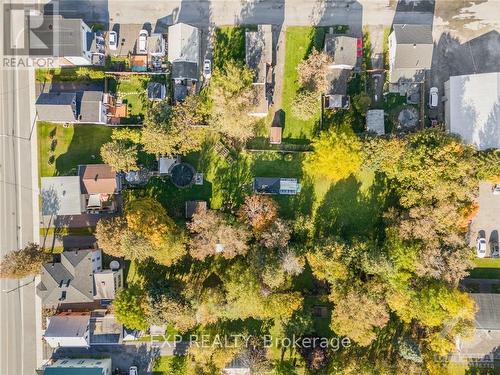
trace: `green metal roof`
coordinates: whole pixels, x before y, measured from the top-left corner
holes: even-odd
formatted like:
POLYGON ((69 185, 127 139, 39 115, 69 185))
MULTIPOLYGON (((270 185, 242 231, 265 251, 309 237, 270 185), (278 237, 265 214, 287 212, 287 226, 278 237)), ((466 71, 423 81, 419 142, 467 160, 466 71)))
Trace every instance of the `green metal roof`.
POLYGON ((45 369, 44 375, 103 375, 103 369, 101 368, 67 367, 49 367, 45 369))

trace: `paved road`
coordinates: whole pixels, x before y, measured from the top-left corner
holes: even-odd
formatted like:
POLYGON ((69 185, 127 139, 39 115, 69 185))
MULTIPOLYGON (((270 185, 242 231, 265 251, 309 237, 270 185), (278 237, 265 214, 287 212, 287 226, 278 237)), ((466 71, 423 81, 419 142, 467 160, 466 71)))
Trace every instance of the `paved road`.
MULTIPOLYGON (((2 257, 10 251, 22 247, 29 242, 38 242, 38 208, 36 158, 36 132, 32 133, 34 117, 34 102, 35 88, 33 71, 25 70, 7 70, 0 67, 0 253, 2 257)), ((35 279, 29 278, 24 280, 0 280, 0 374, 5 375, 32 375, 39 359, 41 359, 40 332, 41 306, 35 295, 35 279)))

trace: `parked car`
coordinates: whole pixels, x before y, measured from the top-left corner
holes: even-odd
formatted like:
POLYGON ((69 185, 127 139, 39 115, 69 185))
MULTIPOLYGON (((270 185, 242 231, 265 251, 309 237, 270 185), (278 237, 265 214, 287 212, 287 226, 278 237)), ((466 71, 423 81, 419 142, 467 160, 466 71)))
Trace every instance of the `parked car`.
POLYGON ((136 366, 131 366, 129 369, 129 375, 138 375, 138 370, 136 366))
POLYGON ((429 93, 429 108, 436 108, 438 105, 438 98, 439 100, 438 93, 438 88, 436 87, 431 87, 429 93))
POLYGON ((108 45, 111 50, 116 50, 117 48, 117 33, 114 31, 110 31, 108 35, 108 45))
POLYGON ((500 184, 497 184, 493 186, 493 194, 496 195, 500 195, 500 184))
POLYGON ((477 243, 477 256, 480 258, 484 258, 486 254, 486 242, 485 238, 478 238, 477 243))
POLYGON ((142 54, 146 54, 147 52, 147 45, 148 31, 143 29, 139 32, 138 45, 137 52, 142 54))
POLYGON ((207 59, 204 60, 203 70, 203 74, 206 79, 210 78, 211 76, 211 60, 207 59))
POLYGON ((363 56, 363 43, 362 38, 357 38, 357 56, 358 58, 363 56))
POLYGON ((494 240, 490 242, 490 244, 491 256, 496 258, 500 256, 499 245, 498 241, 494 240))

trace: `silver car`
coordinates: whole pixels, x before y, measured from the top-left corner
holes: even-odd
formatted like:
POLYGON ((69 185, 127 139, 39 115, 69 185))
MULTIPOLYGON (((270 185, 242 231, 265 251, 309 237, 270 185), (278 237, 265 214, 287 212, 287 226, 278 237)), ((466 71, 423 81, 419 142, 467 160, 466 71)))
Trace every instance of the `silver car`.
POLYGON ((484 238, 478 238, 477 243, 477 256, 480 258, 484 258, 486 254, 486 244, 487 246, 486 239, 484 238))

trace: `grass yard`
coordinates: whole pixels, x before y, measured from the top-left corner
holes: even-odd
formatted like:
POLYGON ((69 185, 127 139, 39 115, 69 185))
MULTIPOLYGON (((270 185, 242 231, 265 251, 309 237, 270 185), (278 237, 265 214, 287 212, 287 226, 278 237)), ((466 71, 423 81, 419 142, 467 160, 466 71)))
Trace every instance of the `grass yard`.
POLYGON ((153 366, 153 375, 182 375, 187 373, 187 366, 186 362, 187 358, 186 356, 163 356, 158 358, 153 366))
POLYGON ((473 261, 476 267, 470 271, 469 278, 488 279, 500 279, 500 259, 486 258, 481 259, 477 258, 473 261))
POLYGON ((71 125, 65 128, 61 125, 43 122, 37 123, 38 139, 38 151, 39 171, 40 177, 62 176, 76 174, 76 169, 79 164, 94 163, 101 163, 100 150, 101 145, 111 140, 112 128, 101 125, 71 125))
POLYGON ((141 123, 145 116, 149 105, 149 101, 147 97, 147 84, 152 80, 150 77, 143 75, 132 75, 130 76, 115 78, 109 78, 107 81, 108 87, 110 91, 116 93, 117 97, 121 99, 128 106, 128 117, 120 121, 124 124, 134 124, 141 123))
POLYGON ((234 60, 243 64, 245 63, 245 31, 254 29, 253 27, 235 26, 222 26, 215 29, 215 45, 213 53, 213 67, 216 68, 221 69, 228 60, 234 60))
POLYGON ((484 366, 477 365, 477 366, 465 364, 453 363, 449 363, 447 370, 447 375, 500 375, 500 362, 496 361, 494 364, 484 364, 484 366))
POLYGON ((66 236, 70 235, 77 236, 82 236, 93 235, 95 232, 95 227, 63 227, 57 228, 52 227, 48 228, 40 228, 40 236, 66 236))

